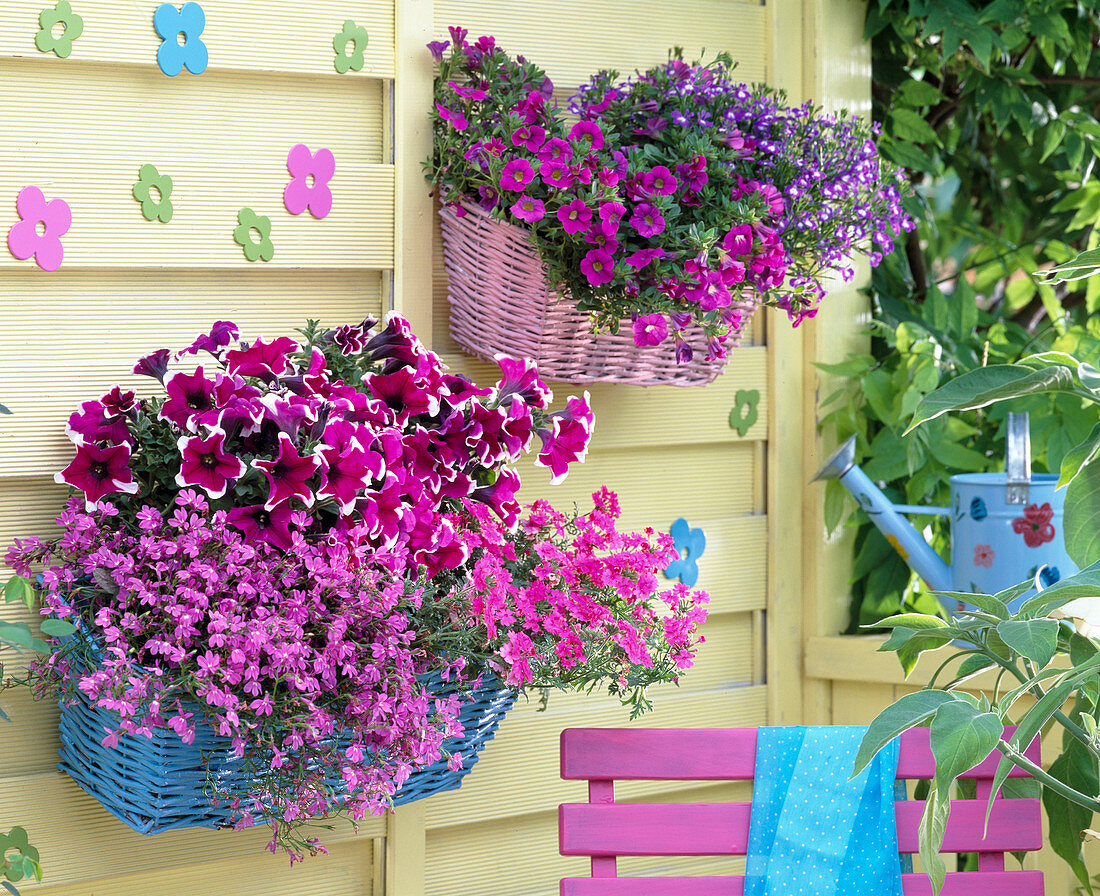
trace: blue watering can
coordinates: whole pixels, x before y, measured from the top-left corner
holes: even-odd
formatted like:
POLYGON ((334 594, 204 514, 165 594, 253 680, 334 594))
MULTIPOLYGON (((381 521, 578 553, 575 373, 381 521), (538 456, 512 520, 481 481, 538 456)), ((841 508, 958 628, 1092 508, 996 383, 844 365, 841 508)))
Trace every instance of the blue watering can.
MULTIPOLYGON (((832 455, 813 479, 839 479, 910 567, 920 575, 932 590, 993 594, 1030 578, 1044 588, 1079 570, 1065 551, 1062 522, 1065 490, 1056 490, 1057 474, 1031 474, 1028 418, 1026 414, 1008 414, 1007 431, 1006 473, 972 473, 950 477, 951 507, 894 505, 854 462, 854 435, 832 455), (930 546, 903 514, 941 515, 950 517, 952 561, 949 566, 930 546)), ((1022 595, 1009 605, 1013 612, 1028 595, 1022 595)), ((962 601, 949 612, 966 608, 962 601)))

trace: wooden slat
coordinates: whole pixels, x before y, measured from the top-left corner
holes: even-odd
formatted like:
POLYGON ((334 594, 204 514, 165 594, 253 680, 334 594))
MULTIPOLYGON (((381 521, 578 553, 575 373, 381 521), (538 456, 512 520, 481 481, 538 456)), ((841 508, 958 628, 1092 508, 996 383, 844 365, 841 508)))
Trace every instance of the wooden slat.
POLYGON ((592 5, 581 0, 541 0, 487 4, 478 0, 439 0, 435 4, 436 37, 447 38, 447 26, 458 25, 471 29, 471 38, 492 33, 510 54, 521 54, 544 68, 560 90, 569 90, 586 81, 590 74, 604 67, 614 67, 629 75, 635 67, 647 67, 664 61, 673 44, 684 47, 687 57, 694 59, 705 49, 708 59, 718 48, 729 48, 740 63, 738 75, 748 81, 765 80, 767 73, 765 58, 765 7, 757 3, 720 0, 695 0, 688 16, 678 0, 648 0, 641 16, 637 5, 627 0, 602 0, 597 18, 605 25, 597 25, 592 5), (562 27, 567 22, 576 26, 562 27))
MULTIPOLYGON (((709 877, 672 877, 656 878, 624 877, 608 879, 568 878, 561 881, 560 896, 699 896, 744 896, 744 878, 731 876, 709 877)), ((1030 871, 1009 872, 949 872, 939 896, 1044 896, 1042 872, 1030 871)), ((903 896, 932 896, 931 884, 926 874, 911 873, 902 875, 903 896)))
MULTIPOLYGON (((688 803, 658 804, 648 803, 610 804, 568 803, 561 805, 559 819, 560 846, 563 855, 615 856, 622 855, 745 855, 748 844, 751 803, 688 803)), ((1038 800, 998 799, 991 814, 987 831, 982 835, 987 802, 976 800, 953 800, 942 850, 949 852, 985 851, 994 852, 1036 850, 1043 844, 1038 800)), ((895 803, 899 852, 918 853, 917 828, 925 804, 921 800, 895 803)))
POLYGON ((137 67, 141 74, 150 73, 167 85, 217 74, 219 70, 297 72, 359 80, 365 77, 388 78, 394 75, 394 3, 348 2, 344 0, 311 0, 307 5, 293 0, 267 0, 260 14, 256 7, 233 0, 203 0, 202 6, 207 18, 202 38, 210 54, 207 72, 197 77, 184 72, 172 79, 160 73, 155 55, 161 41, 153 27, 152 16, 158 4, 105 0, 72 4, 84 21, 84 29, 68 60, 40 54, 34 45, 39 13, 46 4, 37 0, 4 0, 4 23, 0 33, 0 56, 39 58, 57 66, 93 62, 137 67), (348 17, 368 30, 369 39, 363 71, 340 76, 333 67, 333 38, 348 17))
MULTIPOLYGON (((754 777, 757 729, 711 728, 664 729, 572 728, 563 731, 560 740, 561 774, 564 779, 658 779, 745 780, 754 777)), ((901 734, 897 777, 904 779, 931 779, 935 772, 934 758, 931 751, 928 728, 913 728, 901 734)), ((965 778, 993 778, 1001 753, 995 752, 959 777, 965 778)), ((1040 741, 1035 740, 1025 752, 1035 763, 1040 761, 1040 741)), ((1028 777, 1024 770, 1013 767, 1012 777, 1028 777)), ((1007 725, 1004 737, 1009 738, 1017 729, 1007 725)))

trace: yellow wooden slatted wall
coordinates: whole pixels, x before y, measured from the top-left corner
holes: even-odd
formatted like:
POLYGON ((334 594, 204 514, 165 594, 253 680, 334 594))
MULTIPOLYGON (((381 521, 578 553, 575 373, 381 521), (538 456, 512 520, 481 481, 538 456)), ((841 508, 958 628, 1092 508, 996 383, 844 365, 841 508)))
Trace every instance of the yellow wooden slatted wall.
MULTIPOLYGON (((272 0, 261 5, 203 0, 210 64, 204 74, 167 77, 156 66, 155 0, 74 0, 85 26, 68 59, 42 54, 33 45, 44 0, 5 0, 0 15, 0 235, 15 221, 15 195, 29 183, 69 202, 73 217, 62 266, 50 274, 0 248, 0 397, 15 416, 0 418, 0 544, 17 535, 45 533, 64 493, 51 477, 72 456, 63 423, 71 409, 116 382, 139 383, 127 374, 137 357, 160 346, 182 347, 217 319, 235 320, 246 334, 271 336, 287 332, 312 317, 335 323, 356 321, 387 306, 395 240, 395 181, 390 144, 390 98, 395 72, 395 19, 393 3, 272 0), (290 215, 283 206, 287 151, 298 142, 331 149, 336 160, 333 212, 323 220, 290 215), (173 178, 174 218, 168 223, 145 221, 130 190, 146 162, 173 178), (274 259, 248 263, 232 233, 244 205, 271 218, 274 259), (331 42, 347 18, 368 29, 369 43, 362 72, 336 73, 331 42)), ((2 701, 15 723, 0 728, 0 828, 22 822, 40 849, 46 873, 42 894, 264 894, 288 891, 302 883, 302 872, 264 851, 265 829, 241 833, 186 830, 146 838, 125 828, 56 769, 56 709, 14 692, 2 701)), ((374 819, 358 838, 343 824, 328 857, 308 870, 310 892, 339 896, 375 892, 375 848, 386 822, 374 819)))

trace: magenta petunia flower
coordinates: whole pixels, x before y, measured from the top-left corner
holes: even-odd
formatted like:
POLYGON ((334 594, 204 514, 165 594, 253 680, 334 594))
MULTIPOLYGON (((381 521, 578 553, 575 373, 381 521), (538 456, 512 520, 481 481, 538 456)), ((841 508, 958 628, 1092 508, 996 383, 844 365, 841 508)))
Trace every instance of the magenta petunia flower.
POLYGON ((513 214, 518 218, 529 223, 534 223, 545 218, 545 206, 542 200, 526 195, 522 195, 510 208, 513 214))
POLYGON ((131 450, 129 444, 124 444, 102 447, 92 444, 78 445, 76 456, 64 470, 55 474, 55 483, 69 485, 84 492, 87 510, 91 511, 99 500, 107 495, 120 492, 131 495, 138 493, 138 484, 134 481, 129 465, 131 450))
POLYGON ((181 488, 200 487, 213 499, 222 498, 233 481, 243 476, 246 470, 245 464, 237 456, 227 453, 224 449, 226 433, 220 430, 214 430, 205 438, 198 436, 183 436, 178 439, 177 445, 181 453, 181 467, 174 479, 181 488))
POLYGON ((163 383, 164 376, 166 375, 171 354, 168 349, 162 348, 148 354, 137 361, 132 371, 135 375, 143 375, 155 378, 163 383))
POLYGON ((543 409, 547 408, 553 399, 552 390, 539 378, 536 362, 529 358, 516 359, 503 354, 496 354, 495 359, 501 371, 501 378, 497 386, 497 403, 503 404, 514 395, 518 395, 528 406, 543 409))
POLYGON ((583 398, 572 396, 568 399, 566 409, 550 415, 553 429, 538 431, 544 447, 535 460, 536 465, 549 468, 552 474, 551 484, 557 484, 565 479, 570 464, 574 462, 584 462, 594 428, 594 415, 591 409, 589 392, 585 392, 583 398))
POLYGON ((227 347, 239 338, 239 329, 232 321, 216 321, 208 333, 198 336, 189 347, 177 353, 177 358, 196 354, 200 351, 206 351, 219 360, 227 347))
POLYGON ((373 394, 387 405, 395 414, 399 423, 405 423, 411 416, 423 414, 431 416, 439 412, 439 395, 419 376, 419 371, 408 367, 404 367, 390 374, 373 374, 366 377, 364 382, 373 394))
POLYGON ((604 146, 604 135, 599 125, 592 121, 582 120, 573 125, 568 135, 570 140, 589 143, 588 151, 598 151, 604 146))
POLYGON ((205 378, 203 369, 200 365, 192 374, 177 372, 167 379, 165 387, 168 396, 158 412, 159 419, 168 420, 183 430, 194 431, 197 419, 213 409, 214 382, 205 378))
POLYGON ((116 384, 107 393, 102 396, 101 401, 107 417, 119 417, 132 414, 136 406, 136 393, 132 390, 123 390, 121 386, 116 384))
POLYGON ((229 351, 226 355, 226 368, 228 373, 237 375, 258 377, 270 381, 290 371, 289 355, 299 350, 300 346, 296 341, 288 337, 279 337, 269 342, 259 338, 249 346, 242 343, 240 348, 229 351))
POLYGON ((241 531, 246 542, 262 541, 282 550, 288 550, 293 545, 289 526, 293 513, 287 501, 270 509, 263 505, 254 505, 231 509, 226 516, 226 522, 241 531))
POLYGON ((635 345, 640 347, 657 345, 664 341, 668 335, 667 323, 664 315, 657 313, 637 317, 633 324, 633 334, 635 345))
POLYGON ((566 233, 573 234, 587 229, 592 219, 592 209, 588 207, 582 199, 575 199, 558 209, 557 217, 566 233))
POLYGON ((66 434, 75 445, 95 444, 119 445, 132 443, 134 440, 124 419, 119 415, 110 413, 106 405, 101 401, 88 401, 82 403, 79 410, 70 415, 66 428, 66 434))
POLYGON ((657 235, 665 230, 665 222, 658 208, 649 203, 642 202, 637 205, 629 222, 643 238, 657 235))
POLYGON ((597 248, 588 251, 580 263, 581 270, 592 285, 597 286, 611 281, 614 277, 614 258, 604 249, 597 248))
POLYGON ((381 477, 384 465, 382 458, 378 453, 350 448, 342 452, 332 448, 323 448, 320 452, 323 462, 323 468, 321 484, 317 491, 317 498, 332 498, 338 506, 341 515, 346 516, 353 512, 361 491, 369 486, 372 480, 381 477))
POLYGON ((263 473, 269 483, 269 495, 264 507, 269 510, 294 498, 300 499, 307 507, 312 505, 314 498, 313 490, 309 487, 308 482, 321 466, 321 461, 318 457, 311 455, 303 457, 298 452, 288 434, 281 431, 278 436, 279 452, 274 460, 253 460, 252 465, 263 473))
POLYGON ((496 480, 490 485, 477 488, 470 494, 470 498, 486 504, 498 515, 504 524, 510 528, 517 524, 522 510, 515 496, 520 487, 520 476, 513 470, 506 467, 501 470, 496 480))
POLYGON ((364 349, 366 342, 366 335, 363 327, 359 326, 342 325, 332 331, 332 340, 339 348, 342 355, 349 356, 361 353, 364 349))
POLYGON ((437 103, 436 106, 441 119, 451 122, 452 126, 458 131, 464 131, 468 126, 468 122, 465 116, 461 110, 451 110, 437 103))
POLYGON ((512 159, 505 164, 501 174, 500 185, 503 190, 521 191, 534 179, 534 169, 526 159, 512 159))

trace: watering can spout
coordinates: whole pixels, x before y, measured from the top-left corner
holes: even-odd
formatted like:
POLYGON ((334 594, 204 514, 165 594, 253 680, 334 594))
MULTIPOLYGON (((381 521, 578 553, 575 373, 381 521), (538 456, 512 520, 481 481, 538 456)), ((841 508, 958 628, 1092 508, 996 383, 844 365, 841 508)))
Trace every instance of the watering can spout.
POLYGON ((892 504, 883 493, 855 462, 855 436, 852 436, 834 452, 814 477, 813 481, 836 479, 849 491, 905 562, 922 577, 933 591, 953 591, 953 581, 950 569, 943 559, 934 551, 911 523, 903 515, 903 511, 946 515, 951 511, 947 508, 924 508, 892 504))

